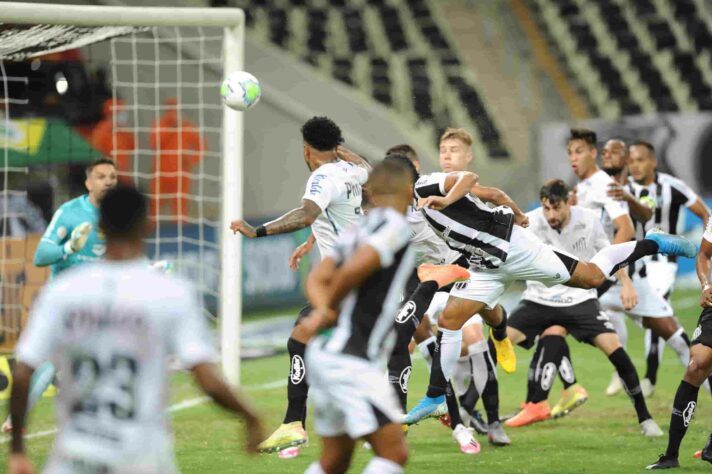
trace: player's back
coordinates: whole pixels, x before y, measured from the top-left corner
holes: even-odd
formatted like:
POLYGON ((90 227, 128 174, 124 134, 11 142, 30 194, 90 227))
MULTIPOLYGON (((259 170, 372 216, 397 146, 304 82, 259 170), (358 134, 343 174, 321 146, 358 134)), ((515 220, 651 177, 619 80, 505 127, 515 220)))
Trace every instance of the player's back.
POLYGON ((189 284, 149 269, 145 260, 128 262, 100 262, 67 271, 57 278, 40 296, 26 332, 18 348, 18 357, 34 366, 49 356, 62 374, 62 388, 59 393, 56 409, 59 425, 53 456, 54 461, 71 459, 98 466, 132 465, 134 470, 144 465, 148 472, 170 472, 172 462, 172 445, 166 410, 169 376, 167 356, 174 353, 188 367, 214 359, 211 339, 199 311, 195 292, 189 284))
POLYGON ((331 251, 339 235, 358 221, 362 214, 361 204, 362 200, 362 185, 368 180, 368 171, 364 168, 349 162, 339 160, 324 164, 312 172, 306 186, 306 190, 303 198, 313 201, 321 208, 322 212, 313 223, 312 227, 320 253, 324 255, 331 251))

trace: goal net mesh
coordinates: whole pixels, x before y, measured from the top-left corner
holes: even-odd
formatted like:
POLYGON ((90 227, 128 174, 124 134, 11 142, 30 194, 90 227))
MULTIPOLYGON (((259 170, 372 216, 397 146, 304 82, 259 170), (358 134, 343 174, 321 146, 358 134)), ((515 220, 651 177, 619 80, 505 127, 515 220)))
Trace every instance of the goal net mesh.
POLYGON ((218 236, 221 209, 220 188, 222 109, 218 87, 223 76, 223 29, 190 27, 170 28, 98 27, 0 24, 0 216, 0 349, 12 349, 34 296, 48 276, 48 271, 34 267, 31 261, 39 238, 58 205, 85 192, 83 168, 94 159, 105 156, 116 162, 120 181, 138 186, 150 199, 150 213, 155 226, 147 247, 151 260, 168 260, 176 272, 192 280, 202 293, 206 316, 216 316, 221 271, 218 236))

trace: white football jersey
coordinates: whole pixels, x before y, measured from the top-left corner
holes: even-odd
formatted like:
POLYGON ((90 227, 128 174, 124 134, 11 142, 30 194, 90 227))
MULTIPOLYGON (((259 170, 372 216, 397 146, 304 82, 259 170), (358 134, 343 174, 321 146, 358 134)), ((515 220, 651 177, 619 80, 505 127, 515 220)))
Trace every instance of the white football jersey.
POLYGON ((628 214, 628 206, 623 202, 615 200, 607 195, 609 185, 615 181, 604 171, 599 169, 595 174, 588 178, 579 182, 576 188, 577 192, 578 206, 590 209, 596 211, 603 225, 605 231, 609 238, 612 239, 615 231, 613 221, 621 216, 628 214))
POLYGON ((460 253, 452 249, 435 233, 427 222, 422 212, 413 205, 408 207, 407 220, 411 235, 410 240, 411 246, 415 252, 415 258, 416 266, 426 263, 433 264, 450 264, 455 262, 461 257, 460 253))
MULTIPOLYGON (((56 401, 58 428, 52 455, 53 459, 77 459, 92 464, 112 466, 143 465, 147 472, 164 472, 165 467, 156 467, 156 455, 167 452, 172 458, 172 442, 166 410, 169 380, 168 356, 174 355, 185 368, 216 360, 217 355, 212 337, 200 309, 197 293, 191 284, 175 277, 166 276, 149 268, 145 259, 122 262, 98 262, 67 270, 44 288, 34 305, 28 324, 21 337, 16 350, 18 359, 35 368, 50 359, 62 375, 62 386, 56 401)), ((170 459, 157 461, 163 466, 170 465, 170 459)))
POLYGON ((322 165, 312 173, 306 185, 306 190, 303 198, 313 201, 321 208, 322 212, 311 226, 321 257, 331 253, 338 236, 357 221, 362 215, 361 203, 362 199, 362 185, 368 180, 368 170, 364 168, 345 161, 337 161, 322 165))
POLYGON ((710 217, 704 231, 703 238, 709 242, 712 243, 712 217, 710 217))
MULTIPOLYGON (((577 206, 572 206, 570 222, 560 232, 554 229, 548 224, 541 207, 527 213, 530 221, 530 230, 545 243, 576 256, 583 261, 588 261, 601 249, 610 244, 599 219, 599 215, 593 211, 577 206)), ((588 290, 560 285, 548 287, 542 283, 533 281, 527 281, 527 287, 522 298, 544 305, 558 307, 575 305, 587 300, 597 298, 597 293, 595 289, 588 290)))

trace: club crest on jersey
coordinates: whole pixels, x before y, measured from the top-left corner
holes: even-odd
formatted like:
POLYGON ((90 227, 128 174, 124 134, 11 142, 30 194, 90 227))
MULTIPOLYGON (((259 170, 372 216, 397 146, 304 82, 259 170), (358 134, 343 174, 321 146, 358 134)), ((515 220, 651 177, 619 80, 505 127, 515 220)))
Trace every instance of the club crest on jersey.
POLYGON ((292 359, 290 374, 290 379, 293 384, 299 384, 303 379, 305 375, 305 366, 302 357, 298 355, 294 355, 292 359))
POLYGON ((685 409, 682 414, 683 422, 685 427, 688 427, 694 413, 696 406, 696 402, 692 401, 690 401, 685 409))
POLYGON ((416 304, 412 301, 408 301, 402 308, 397 315, 395 319, 397 323, 403 323, 412 317, 415 313, 416 308, 416 304))
POLYGON ((697 326, 693 333, 692 338, 694 340, 700 337, 702 330, 701 326, 697 326))
POLYGON ((412 367, 408 365, 401 373, 399 379, 399 385, 403 393, 407 393, 408 391, 408 384, 412 371, 412 367))

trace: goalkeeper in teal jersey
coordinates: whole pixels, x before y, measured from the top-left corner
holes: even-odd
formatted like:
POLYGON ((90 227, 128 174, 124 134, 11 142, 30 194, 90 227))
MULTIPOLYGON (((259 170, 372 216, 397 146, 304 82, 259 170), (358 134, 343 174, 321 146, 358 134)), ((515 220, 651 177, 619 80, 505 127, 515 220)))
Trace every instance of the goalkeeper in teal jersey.
MULTIPOLYGON (((117 176, 114 161, 103 158, 95 161, 87 167, 85 183, 88 193, 64 203, 56 211, 38 246, 34 258, 34 264, 39 267, 51 266, 51 277, 71 267, 103 258, 105 250, 105 240, 98 228, 99 212, 99 204, 106 192, 117 184, 117 176)), ((50 362, 46 362, 34 372, 31 382, 28 408, 32 407, 51 383, 55 375, 55 368, 50 362)), ((13 429, 9 416, 2 425, 2 432, 9 432, 13 429)))

